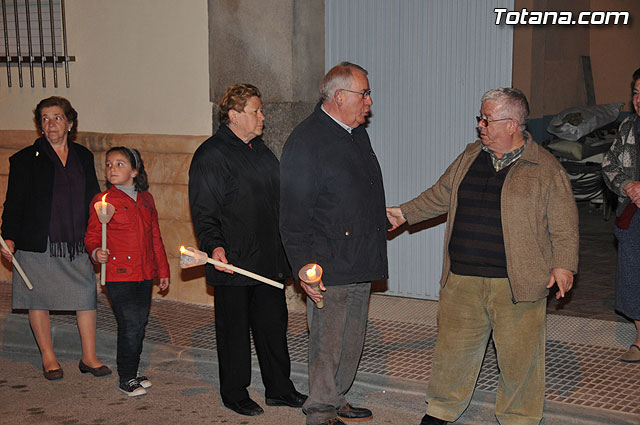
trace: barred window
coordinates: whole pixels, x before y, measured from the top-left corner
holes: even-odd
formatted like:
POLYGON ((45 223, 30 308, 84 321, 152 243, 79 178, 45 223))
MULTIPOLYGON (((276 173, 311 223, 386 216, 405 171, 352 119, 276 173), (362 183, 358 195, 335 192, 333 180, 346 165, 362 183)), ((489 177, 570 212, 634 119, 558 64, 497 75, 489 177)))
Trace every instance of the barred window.
POLYGON ((75 61, 75 56, 69 56, 67 49, 66 26, 64 0, 2 0, 2 19, 0 23, 1 38, 0 63, 5 65, 6 69, 8 87, 12 87, 15 82, 11 81, 17 72, 20 87, 24 87, 23 74, 28 71, 31 87, 35 87, 35 75, 39 66, 41 73, 42 88, 47 86, 46 68, 50 68, 53 72, 54 87, 58 88, 58 65, 62 64, 64 67, 66 86, 70 88, 69 69, 69 62, 75 61))

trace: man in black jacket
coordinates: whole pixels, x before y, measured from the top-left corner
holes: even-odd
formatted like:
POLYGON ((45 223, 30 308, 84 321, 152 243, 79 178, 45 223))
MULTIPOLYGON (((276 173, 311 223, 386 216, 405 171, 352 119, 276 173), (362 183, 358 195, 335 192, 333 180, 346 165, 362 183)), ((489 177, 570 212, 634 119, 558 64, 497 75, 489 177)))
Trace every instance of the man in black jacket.
POLYGON ((281 161, 281 200, 280 229, 284 246, 295 274, 307 263, 318 263, 324 270, 320 292, 301 281, 301 286, 314 302, 307 304, 309 330, 309 377, 310 395, 303 408, 307 415, 307 425, 342 424, 342 420, 365 420, 373 418, 370 410, 351 406, 345 397, 354 380, 363 346, 366 327, 371 280, 382 280, 388 277, 385 231, 389 225, 385 213, 385 199, 381 171, 364 125, 372 103, 367 71, 357 65, 344 62, 331 69, 323 79, 321 86, 322 101, 311 115, 295 128, 285 144, 281 161), (324 308, 319 308, 314 304, 324 299, 324 308))

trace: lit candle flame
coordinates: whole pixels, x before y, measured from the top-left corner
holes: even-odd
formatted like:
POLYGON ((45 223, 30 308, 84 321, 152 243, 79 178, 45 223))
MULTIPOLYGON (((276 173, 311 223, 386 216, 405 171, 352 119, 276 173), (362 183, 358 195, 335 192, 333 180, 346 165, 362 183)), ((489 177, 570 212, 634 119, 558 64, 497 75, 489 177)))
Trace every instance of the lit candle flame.
POLYGON ((101 207, 101 213, 105 215, 107 214, 107 205, 108 205, 105 200, 107 194, 106 192, 102 198, 101 207))
POLYGON ((181 246, 180 249, 179 248, 181 254, 184 254, 186 250, 184 246, 181 246))
POLYGON ((312 268, 308 269, 306 272, 307 277, 311 280, 315 280, 317 275, 316 274, 316 269, 317 265, 314 264, 312 268))

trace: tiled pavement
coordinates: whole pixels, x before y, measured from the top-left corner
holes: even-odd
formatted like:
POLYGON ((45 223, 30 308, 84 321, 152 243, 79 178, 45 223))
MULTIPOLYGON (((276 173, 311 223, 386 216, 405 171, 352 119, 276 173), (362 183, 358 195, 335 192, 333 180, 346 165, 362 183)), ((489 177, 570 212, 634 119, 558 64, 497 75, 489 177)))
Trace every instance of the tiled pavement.
MULTIPOLYGON (((596 408, 607 411, 640 415, 640 365, 619 363, 619 357, 633 340, 635 331, 633 325, 613 312, 615 261, 615 249, 610 222, 604 222, 597 211, 590 211, 584 204, 581 208, 581 258, 580 273, 570 297, 558 302, 550 297, 547 324, 547 400, 567 405, 596 408)), ((359 371, 421 383, 428 381, 437 331, 435 318, 437 313, 437 302, 373 295, 371 303, 369 323, 364 352, 359 371)), ((180 346, 211 350, 211 357, 215 356, 215 332, 212 307, 154 299, 146 340, 180 346)), ((292 362, 306 363, 307 333, 304 312, 292 311, 289 315, 289 343, 292 362)), ((494 349, 490 343, 476 388, 494 393, 497 382, 497 368, 494 349)), ((99 295, 98 326, 101 331, 115 332, 115 322, 105 296, 99 295)), ((10 306, 10 285, 0 282, 0 314, 8 313, 10 306)), ((56 322, 75 324, 74 315, 53 315, 52 320, 56 322)))

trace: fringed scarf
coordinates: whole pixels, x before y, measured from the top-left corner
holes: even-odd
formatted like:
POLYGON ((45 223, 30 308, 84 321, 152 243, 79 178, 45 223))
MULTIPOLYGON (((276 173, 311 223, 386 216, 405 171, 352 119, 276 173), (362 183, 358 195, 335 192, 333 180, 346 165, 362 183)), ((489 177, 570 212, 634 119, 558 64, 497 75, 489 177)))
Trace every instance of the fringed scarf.
POLYGON ((84 251, 84 237, 86 229, 85 202, 85 178, 80 161, 73 149, 69 148, 66 166, 63 165, 60 159, 49 142, 42 138, 41 148, 51 160, 54 166, 54 175, 50 222, 49 227, 50 256, 55 257, 66 257, 67 253, 71 262, 77 254, 84 251))

